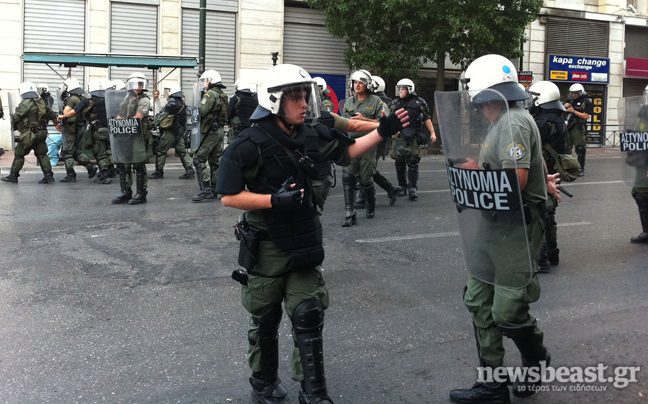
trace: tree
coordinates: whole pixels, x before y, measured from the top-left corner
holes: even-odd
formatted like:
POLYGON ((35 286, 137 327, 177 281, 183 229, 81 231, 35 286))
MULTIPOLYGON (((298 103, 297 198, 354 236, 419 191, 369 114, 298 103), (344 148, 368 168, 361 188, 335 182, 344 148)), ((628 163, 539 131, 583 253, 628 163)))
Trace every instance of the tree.
MULTIPOLYGON (((345 55, 345 64, 351 69, 363 68, 391 77, 416 77, 421 66, 428 61, 436 60, 440 73, 444 71, 445 55, 449 55, 451 61, 464 67, 477 57, 490 53, 497 53, 512 58, 522 56, 520 45, 525 39, 524 32, 525 25, 534 20, 543 2, 539 0, 386 0, 379 1, 364 0, 307 0, 309 6, 326 11, 326 26, 332 35, 345 39, 348 45, 345 55)), ((437 80, 437 89, 443 88, 444 77, 441 73, 437 80)))

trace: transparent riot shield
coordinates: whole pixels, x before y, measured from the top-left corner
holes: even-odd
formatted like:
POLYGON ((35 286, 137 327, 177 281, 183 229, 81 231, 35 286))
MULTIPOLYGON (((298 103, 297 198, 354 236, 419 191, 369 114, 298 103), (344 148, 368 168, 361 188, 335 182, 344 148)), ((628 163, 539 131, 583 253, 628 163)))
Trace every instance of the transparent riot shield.
POLYGON ((112 152, 112 157, 116 163, 140 163, 146 160, 146 149, 145 142, 143 138, 142 122, 140 118, 135 118, 138 100, 134 93, 124 90, 107 90, 105 94, 106 111, 108 120, 110 141, 112 152))
MULTIPOLYGON (((62 98, 62 94, 60 90, 56 90, 56 100, 58 111, 58 116, 63 115, 65 107, 65 103, 62 98)), ((60 125, 61 129, 62 147, 63 150, 66 150, 66 146, 68 141, 66 134, 67 118, 61 120, 60 125)))
MULTIPOLYGON (((526 219, 530 214, 525 212, 517 174, 517 161, 526 153, 524 146, 514 141, 510 121, 510 113, 506 100, 497 91, 487 90, 476 94, 465 92, 435 92, 435 99, 451 197, 456 206, 456 215, 466 267, 470 274, 481 281, 500 286, 520 288, 528 284, 532 276, 535 258, 540 251, 531 253, 526 231, 526 219)), ((528 113, 517 106, 515 113, 528 113)))
POLYGON ((202 139, 201 130, 201 117, 200 108, 203 92, 203 88, 201 82, 195 82, 193 88, 193 97, 186 97, 185 99, 188 106, 191 102, 191 113, 189 113, 189 107, 186 115, 191 117, 191 122, 187 125, 187 129, 191 128, 191 132, 189 144, 189 148, 191 152, 195 152, 199 147, 202 139))
POLYGON ((621 157, 620 161, 622 177, 625 183, 630 186, 648 187, 648 99, 644 96, 631 97, 621 98, 618 103, 620 142, 620 147, 621 157))
POLYGON ((14 121, 14 107, 13 96, 9 91, 7 94, 9 111, 10 123, 11 138, 12 150, 14 150, 15 152, 16 134, 17 129, 14 121))

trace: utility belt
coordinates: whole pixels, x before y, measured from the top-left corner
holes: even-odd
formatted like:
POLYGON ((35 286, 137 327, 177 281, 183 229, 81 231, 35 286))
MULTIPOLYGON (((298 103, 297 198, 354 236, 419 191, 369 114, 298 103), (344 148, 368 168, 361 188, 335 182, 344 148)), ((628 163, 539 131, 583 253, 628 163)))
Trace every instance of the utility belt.
POLYGON ((100 129, 107 128, 107 126, 105 126, 98 120, 94 120, 96 121, 91 121, 90 126, 91 131, 94 132, 98 131, 100 129))

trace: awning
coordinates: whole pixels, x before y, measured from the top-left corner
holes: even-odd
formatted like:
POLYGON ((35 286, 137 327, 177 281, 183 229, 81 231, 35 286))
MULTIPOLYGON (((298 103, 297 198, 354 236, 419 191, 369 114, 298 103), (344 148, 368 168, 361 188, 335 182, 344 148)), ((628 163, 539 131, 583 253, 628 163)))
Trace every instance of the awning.
POLYGON ((152 55, 143 56, 139 55, 113 54, 64 53, 62 52, 56 53, 25 52, 22 60, 26 63, 37 63, 62 65, 66 67, 86 66, 107 68, 111 66, 120 67, 136 67, 152 69, 169 68, 193 68, 197 67, 196 57, 178 56, 152 55))

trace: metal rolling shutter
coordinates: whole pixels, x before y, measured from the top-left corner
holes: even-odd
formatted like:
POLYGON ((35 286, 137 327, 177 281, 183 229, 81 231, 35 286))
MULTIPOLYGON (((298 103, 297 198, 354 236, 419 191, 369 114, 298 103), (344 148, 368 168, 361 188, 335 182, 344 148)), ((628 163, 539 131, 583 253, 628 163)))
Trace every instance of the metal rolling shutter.
MULTIPOLYGON (((233 92, 233 84, 235 80, 236 24, 236 13, 208 10, 206 18, 205 70, 218 70, 224 84, 229 88, 225 91, 229 94, 233 92)), ((199 10, 183 8, 182 19, 182 55, 198 57, 199 49, 199 10)), ((182 90, 190 90, 198 78, 198 69, 182 69, 182 90)))
POLYGON ((546 33, 547 54, 574 56, 581 56, 597 58, 608 58, 609 39, 609 23, 607 22, 580 20, 552 17, 548 19, 546 33))
MULTIPOLYGON (((158 6, 145 5, 129 3, 111 2, 111 16, 110 49, 111 53, 139 55, 157 55, 158 11, 158 6)), ((136 69, 127 67, 123 68, 110 67, 110 80, 120 79, 126 82, 128 77, 136 69)), ((148 90, 151 92, 152 73, 150 69, 139 69, 149 80, 148 90)))
MULTIPOLYGON (((206 0, 206 10, 232 12, 236 13, 238 10, 238 0, 206 0)), ((199 9, 200 5, 200 0, 182 0, 182 7, 185 8, 195 9, 199 9)))
POLYGON ((326 74, 332 74, 349 75, 349 70, 344 64, 344 52, 347 47, 346 42, 342 39, 333 37, 327 30, 325 26, 325 14, 320 10, 305 8, 285 7, 285 15, 283 57, 283 62, 297 65, 311 72, 326 74))
MULTIPOLYGON (((35 51, 48 52, 85 52, 85 14, 86 2, 82 0, 61 0, 54 2, 50 0, 25 0, 24 7, 24 44, 23 48, 25 52, 35 51)), ((48 84, 51 93, 55 95, 55 91, 60 86, 63 80, 45 64, 23 63, 23 80, 32 82, 37 85, 41 83, 48 84)), ((83 67, 72 68, 72 76, 83 83, 84 77, 84 71, 83 67)), ((67 77, 68 68, 50 65, 54 69, 63 77, 67 77)))

